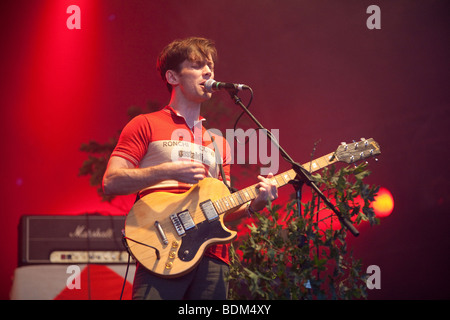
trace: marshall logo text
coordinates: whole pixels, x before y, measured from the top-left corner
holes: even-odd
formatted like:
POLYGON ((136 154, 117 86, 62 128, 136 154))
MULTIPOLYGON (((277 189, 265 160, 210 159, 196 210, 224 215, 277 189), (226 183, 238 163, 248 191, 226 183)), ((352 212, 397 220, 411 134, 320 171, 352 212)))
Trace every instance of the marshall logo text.
POLYGON ((101 230, 100 228, 97 228, 93 230, 88 229, 85 225, 79 225, 75 228, 75 232, 69 232, 69 237, 72 238, 81 238, 83 239, 88 238, 109 239, 113 239, 113 233, 114 235, 113 229, 109 228, 105 230, 101 230))

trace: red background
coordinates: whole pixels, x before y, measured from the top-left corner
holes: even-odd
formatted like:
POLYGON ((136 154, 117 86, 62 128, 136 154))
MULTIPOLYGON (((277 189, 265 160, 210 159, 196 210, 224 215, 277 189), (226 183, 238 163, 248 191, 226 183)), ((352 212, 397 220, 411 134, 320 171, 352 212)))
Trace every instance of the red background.
MULTIPOLYGON (((268 129, 280 129, 280 143, 294 159, 302 163, 308 161, 315 141, 321 139, 316 152, 317 156, 331 152, 343 141, 372 137, 380 143, 382 152, 379 162, 370 164, 372 174, 367 181, 390 189, 395 201, 395 211, 377 227, 361 226, 361 236, 351 241, 366 266, 373 264, 381 267, 381 289, 369 292, 372 299, 423 299, 450 298, 449 249, 448 227, 450 220, 448 205, 449 86, 450 26, 448 1, 312 1, 286 0, 174 1, 110 0, 106 1, 65 0, 2 1, 0 10, 1 56, 1 129, 2 146, 0 215, 2 223, 0 297, 8 300, 14 269, 17 263, 17 224, 23 214, 79 214, 89 212, 124 214, 120 207, 128 207, 132 198, 119 199, 112 204, 102 203, 86 177, 77 177, 79 168, 87 155, 79 151, 80 144, 91 139, 104 143, 126 124, 126 110, 133 105, 144 106, 148 100, 168 101, 168 93, 155 70, 156 56, 164 45, 176 38, 197 35, 215 39, 219 53, 216 80, 244 83, 252 87, 255 93, 252 109, 255 115, 268 129), (366 7, 376 3, 381 9, 381 30, 368 30, 366 7), (81 8, 81 30, 68 30, 66 8, 74 3, 81 8)), ((238 115, 240 111, 224 93, 223 102, 238 115)), ((287 186, 281 193, 286 195, 292 192, 287 186)))

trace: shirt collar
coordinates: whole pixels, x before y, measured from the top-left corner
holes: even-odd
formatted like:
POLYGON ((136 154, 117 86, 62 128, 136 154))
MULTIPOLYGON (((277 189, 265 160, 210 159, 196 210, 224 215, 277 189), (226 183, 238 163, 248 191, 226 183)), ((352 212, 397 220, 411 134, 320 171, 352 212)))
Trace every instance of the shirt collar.
MULTIPOLYGON (((173 114, 184 119, 186 123, 186 120, 184 116, 180 114, 171 107, 171 106, 168 105, 163 109, 167 110, 173 114)), ((196 123, 201 122, 206 120, 207 119, 203 118, 200 114, 198 122, 197 120, 196 123)))

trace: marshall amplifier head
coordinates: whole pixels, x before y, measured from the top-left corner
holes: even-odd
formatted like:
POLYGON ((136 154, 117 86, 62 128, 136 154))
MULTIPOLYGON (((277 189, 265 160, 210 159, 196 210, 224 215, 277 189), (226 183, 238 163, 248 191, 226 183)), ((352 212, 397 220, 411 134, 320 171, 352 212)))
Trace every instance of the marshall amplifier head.
POLYGON ((33 264, 72 263, 128 263, 128 254, 122 242, 122 232, 125 222, 125 216, 109 216, 90 214, 83 215, 30 215, 22 216, 19 225, 19 249, 18 262, 19 266, 33 264))

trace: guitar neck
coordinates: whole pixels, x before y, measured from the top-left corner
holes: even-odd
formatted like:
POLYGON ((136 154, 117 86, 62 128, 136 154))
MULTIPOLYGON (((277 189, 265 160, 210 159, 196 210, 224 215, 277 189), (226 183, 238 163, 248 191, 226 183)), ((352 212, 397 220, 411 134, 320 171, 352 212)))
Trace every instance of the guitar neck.
MULTIPOLYGON (((258 193, 257 192, 257 184, 248 187, 224 197, 213 202, 217 210, 218 214, 222 214, 228 211, 238 207, 256 198, 258 193)), ((338 161, 333 155, 335 153, 330 153, 326 155, 307 163, 302 165, 305 169, 312 173, 338 161)), ((275 176, 271 179, 276 183, 277 187, 281 187, 287 184, 296 177, 296 172, 292 169, 275 176)))

